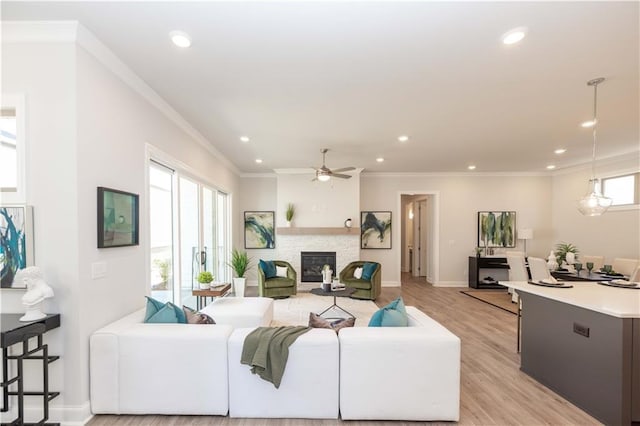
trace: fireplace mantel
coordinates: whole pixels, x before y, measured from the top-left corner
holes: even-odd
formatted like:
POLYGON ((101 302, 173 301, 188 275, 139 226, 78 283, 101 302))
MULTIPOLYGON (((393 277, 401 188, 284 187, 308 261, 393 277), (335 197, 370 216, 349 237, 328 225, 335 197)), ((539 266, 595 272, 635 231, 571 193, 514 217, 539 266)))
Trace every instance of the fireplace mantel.
POLYGON ((276 230, 278 235, 350 235, 359 236, 359 228, 333 227, 277 227, 276 230))

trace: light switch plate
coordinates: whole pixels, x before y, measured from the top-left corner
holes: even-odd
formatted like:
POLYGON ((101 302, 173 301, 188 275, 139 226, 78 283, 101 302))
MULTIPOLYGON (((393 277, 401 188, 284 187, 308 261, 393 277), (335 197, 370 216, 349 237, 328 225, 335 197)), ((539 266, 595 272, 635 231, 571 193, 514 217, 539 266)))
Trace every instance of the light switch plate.
POLYGON ((97 279, 106 277, 107 273, 107 263, 105 262, 94 262, 93 264, 92 262, 91 275, 92 279, 97 279))

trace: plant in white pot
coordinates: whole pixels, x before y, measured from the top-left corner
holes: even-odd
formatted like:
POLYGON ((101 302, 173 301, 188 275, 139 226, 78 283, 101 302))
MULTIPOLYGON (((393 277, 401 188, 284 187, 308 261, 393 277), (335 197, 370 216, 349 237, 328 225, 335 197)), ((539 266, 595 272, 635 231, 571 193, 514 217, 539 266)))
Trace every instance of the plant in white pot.
POLYGON ((200 289, 209 289, 212 282, 214 278, 212 274, 208 271, 203 271, 198 274, 197 279, 199 283, 200 287, 200 289))
POLYGON ((233 284, 236 297, 244 297, 245 286, 246 282, 245 274, 251 267, 251 260, 246 252, 235 249, 233 249, 231 255, 231 259, 228 265, 232 268, 235 273, 236 277, 233 278, 233 284))
POLYGON ((285 214, 286 222, 288 227, 290 227, 295 213, 295 208, 294 204, 290 203, 287 206, 285 214))

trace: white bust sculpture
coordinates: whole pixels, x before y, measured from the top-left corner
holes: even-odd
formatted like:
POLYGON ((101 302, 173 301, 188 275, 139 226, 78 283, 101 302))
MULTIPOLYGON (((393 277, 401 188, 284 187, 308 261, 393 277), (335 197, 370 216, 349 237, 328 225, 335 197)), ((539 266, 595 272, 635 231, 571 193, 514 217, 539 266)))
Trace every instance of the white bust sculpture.
POLYGON ((25 307, 25 315, 19 319, 24 322, 33 321, 44 318, 46 316, 41 310, 41 306, 44 299, 54 297, 53 289, 44 281, 43 275, 39 267, 32 266, 18 271, 14 278, 14 283, 20 284, 28 289, 22 298, 22 302, 25 307))

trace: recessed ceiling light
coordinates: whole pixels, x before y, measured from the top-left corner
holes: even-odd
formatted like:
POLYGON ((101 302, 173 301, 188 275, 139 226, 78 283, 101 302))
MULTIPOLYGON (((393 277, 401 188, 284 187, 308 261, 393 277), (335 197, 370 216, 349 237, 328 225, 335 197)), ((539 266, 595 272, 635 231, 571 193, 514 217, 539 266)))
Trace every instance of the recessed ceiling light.
POLYGON ((407 135, 403 135, 398 137, 398 141, 402 142, 406 142, 410 139, 409 138, 407 135))
POLYGON ((515 44, 521 41, 526 36, 527 32, 527 28, 523 27, 517 27, 503 34, 502 38, 502 42, 507 45, 515 44))
POLYGON ((179 47, 186 48, 191 46, 191 39, 187 33, 180 31, 171 31, 169 35, 172 41, 175 45, 179 47))
POLYGON ((380 157, 379 157, 375 159, 377 160, 376 161, 380 163, 385 161, 384 158, 380 157))
POLYGON ((469 165, 468 168, 468 170, 475 170, 476 168, 476 166, 474 165, 469 165))
POLYGON ((581 122, 581 127, 586 128, 592 127, 596 124, 596 120, 589 120, 582 123, 581 122))
POLYGON ((545 167, 549 170, 552 170, 556 168, 556 166, 554 165, 548 165, 545 167))
POLYGON ((264 161, 263 160, 258 158, 258 159, 255 160, 256 163, 260 164, 264 161))
POLYGON ((565 153, 567 150, 563 148, 559 148, 554 151, 554 153, 559 155, 565 153))
POLYGON ((250 138, 246 136, 242 136, 239 138, 242 142, 246 143, 250 141, 250 138))

